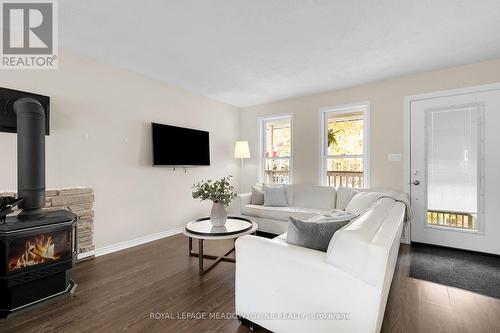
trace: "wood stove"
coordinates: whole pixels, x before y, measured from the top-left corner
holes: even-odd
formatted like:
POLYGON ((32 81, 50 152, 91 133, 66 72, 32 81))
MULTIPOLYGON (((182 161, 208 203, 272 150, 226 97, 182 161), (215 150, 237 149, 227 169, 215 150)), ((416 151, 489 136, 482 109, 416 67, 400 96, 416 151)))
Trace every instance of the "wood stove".
POLYGON ((42 105, 37 99, 30 97, 22 97, 9 104, 17 116, 18 178, 18 196, 17 201, 13 199, 3 200, 0 209, 0 317, 5 317, 12 312, 70 291, 74 285, 70 278, 70 271, 77 259, 76 239, 77 235, 76 229, 77 215, 65 210, 45 210, 45 153, 46 113, 42 105), (22 210, 18 215, 7 216, 17 203, 22 210))
POLYGON ((62 210, 47 212, 43 217, 36 221, 21 221, 17 216, 7 217, 6 222, 0 225, 0 317, 5 317, 12 312, 30 305, 67 292, 73 287, 73 283, 70 279, 70 270, 76 262, 77 255, 76 244, 76 216, 70 212, 62 210))

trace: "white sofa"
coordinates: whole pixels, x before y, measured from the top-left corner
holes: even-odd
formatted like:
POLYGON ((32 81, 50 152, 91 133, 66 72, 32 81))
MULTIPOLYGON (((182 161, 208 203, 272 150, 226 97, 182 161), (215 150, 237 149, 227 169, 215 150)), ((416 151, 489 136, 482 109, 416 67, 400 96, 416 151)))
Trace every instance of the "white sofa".
POLYGON ((326 253, 285 243, 283 236, 270 239, 254 236, 243 236, 236 241, 236 290, 235 294, 236 310, 238 315, 274 332, 380 332, 388 295, 396 263, 405 213, 405 205, 390 198, 381 198, 370 209, 335 234, 326 253), (316 318, 323 315, 323 320, 316 318))
MULTIPOLYGON (((251 203, 251 193, 239 194, 237 206, 238 211, 241 215, 248 216, 259 225, 259 231, 280 235, 286 232, 288 228, 288 221, 290 216, 298 219, 305 220, 314 217, 318 215, 327 213, 333 209, 337 209, 344 210, 353 194, 352 189, 340 188, 338 192, 334 187, 302 185, 285 185, 286 196, 288 205, 284 207, 270 207, 262 205, 255 205, 251 203)), ((357 191, 365 191, 363 190, 357 189, 357 191)))

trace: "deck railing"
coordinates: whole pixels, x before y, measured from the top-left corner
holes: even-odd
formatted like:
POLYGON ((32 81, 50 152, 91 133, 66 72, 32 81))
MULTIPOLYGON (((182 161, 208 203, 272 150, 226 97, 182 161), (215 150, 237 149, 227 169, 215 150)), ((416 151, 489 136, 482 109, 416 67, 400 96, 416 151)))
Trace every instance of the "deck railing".
POLYGON ((472 214, 464 212, 453 212, 445 211, 427 210, 427 224, 431 225, 449 227, 463 229, 476 230, 476 219, 472 214))
POLYGON ((289 183, 289 171, 284 171, 266 170, 265 173, 265 183, 272 184, 285 184, 289 183))
POLYGON ((327 171, 327 182, 328 186, 338 187, 340 186, 344 187, 359 188, 363 188, 363 172, 343 171, 327 171))
MULTIPOLYGON (((356 188, 363 188, 363 172, 357 171, 328 171, 327 176, 327 182, 328 186, 338 187, 340 186, 356 188)), ((266 177, 265 182, 269 184, 288 184, 290 175, 289 171, 266 170, 265 175, 266 177)))
MULTIPOLYGON (((327 182, 328 186, 339 187, 339 186, 355 188, 363 188, 363 172, 341 171, 327 171, 327 182)), ((276 184, 284 184, 289 183, 289 171, 265 170, 265 183, 276 184)))

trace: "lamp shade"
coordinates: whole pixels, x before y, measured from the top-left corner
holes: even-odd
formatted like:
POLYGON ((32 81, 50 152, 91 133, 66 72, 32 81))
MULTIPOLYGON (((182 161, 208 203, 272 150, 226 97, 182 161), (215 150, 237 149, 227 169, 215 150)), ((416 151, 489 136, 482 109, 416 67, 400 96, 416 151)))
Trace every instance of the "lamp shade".
POLYGON ((250 154, 248 141, 236 141, 235 149, 234 154, 234 158, 246 159, 251 157, 250 154))

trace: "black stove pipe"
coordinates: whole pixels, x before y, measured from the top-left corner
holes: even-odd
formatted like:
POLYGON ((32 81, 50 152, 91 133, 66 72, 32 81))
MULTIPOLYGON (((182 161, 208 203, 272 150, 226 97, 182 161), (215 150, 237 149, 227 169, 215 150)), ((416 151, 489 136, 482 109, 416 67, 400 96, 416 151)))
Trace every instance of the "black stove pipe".
POLYGON ((19 215, 27 217, 40 214, 43 207, 45 207, 45 111, 41 104, 35 99, 28 97, 24 97, 19 99, 14 103, 13 108, 17 116, 17 143, 18 159, 17 163, 18 181, 18 197, 24 199, 18 206, 24 210, 19 215))

